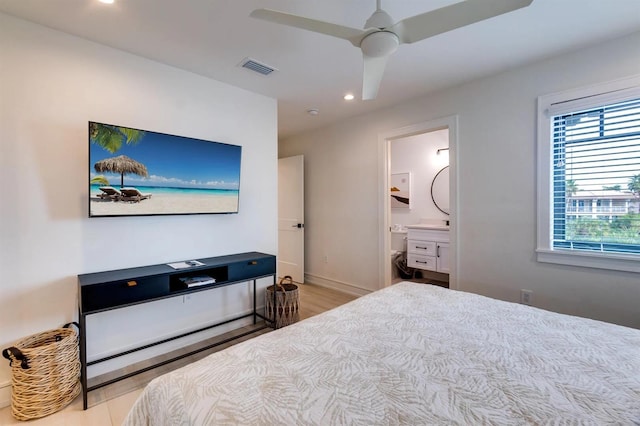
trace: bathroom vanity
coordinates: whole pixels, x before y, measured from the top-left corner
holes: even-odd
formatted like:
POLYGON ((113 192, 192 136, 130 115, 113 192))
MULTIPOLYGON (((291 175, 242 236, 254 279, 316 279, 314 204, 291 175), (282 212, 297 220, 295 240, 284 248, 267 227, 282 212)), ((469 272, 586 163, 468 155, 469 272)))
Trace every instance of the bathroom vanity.
POLYGON ((444 273, 448 274, 450 270, 449 265, 449 226, 419 224, 417 225, 408 225, 407 246, 407 266, 424 270, 444 273))

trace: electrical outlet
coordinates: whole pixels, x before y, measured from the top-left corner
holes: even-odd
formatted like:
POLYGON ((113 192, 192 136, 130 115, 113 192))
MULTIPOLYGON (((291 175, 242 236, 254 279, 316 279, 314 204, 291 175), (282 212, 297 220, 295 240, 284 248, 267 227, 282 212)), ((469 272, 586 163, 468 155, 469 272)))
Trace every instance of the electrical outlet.
POLYGON ((190 301, 192 296, 191 294, 186 294, 188 295, 183 295, 183 304, 188 302, 190 301))
POLYGON ((531 290, 521 289, 520 299, 520 303, 525 305, 529 305, 529 307, 532 303, 532 292, 531 290))
POLYGON ((328 255, 324 255, 323 259, 325 264, 328 263, 328 255))

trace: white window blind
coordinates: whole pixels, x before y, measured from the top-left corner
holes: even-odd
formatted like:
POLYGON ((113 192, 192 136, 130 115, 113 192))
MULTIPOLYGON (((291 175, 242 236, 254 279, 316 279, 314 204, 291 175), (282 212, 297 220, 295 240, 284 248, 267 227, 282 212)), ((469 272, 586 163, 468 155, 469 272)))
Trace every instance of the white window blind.
POLYGON ((553 249, 619 253, 640 255, 640 96, 622 101, 566 112, 566 105, 562 108, 550 108, 548 112, 551 126, 552 171, 551 230, 553 249))

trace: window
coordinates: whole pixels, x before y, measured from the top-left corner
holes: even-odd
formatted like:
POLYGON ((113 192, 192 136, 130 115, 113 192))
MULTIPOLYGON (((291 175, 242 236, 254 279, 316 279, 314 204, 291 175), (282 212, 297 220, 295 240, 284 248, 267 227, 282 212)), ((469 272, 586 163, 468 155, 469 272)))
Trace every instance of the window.
POLYGON ((640 272, 640 76, 616 82, 539 97, 538 103, 538 261, 640 272), (608 212, 612 216, 601 216, 608 212))

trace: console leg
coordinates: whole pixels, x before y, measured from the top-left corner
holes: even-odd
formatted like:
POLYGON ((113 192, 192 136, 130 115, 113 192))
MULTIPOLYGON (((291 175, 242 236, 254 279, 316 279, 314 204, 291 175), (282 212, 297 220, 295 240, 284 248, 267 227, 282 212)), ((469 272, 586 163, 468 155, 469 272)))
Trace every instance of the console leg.
POLYGON ((273 295, 274 293, 273 302, 273 328, 277 330, 277 307, 276 302, 277 304, 277 292, 276 281, 276 277, 274 274, 273 279, 273 286, 274 290, 273 295))
POLYGON ((253 324, 255 325, 257 322, 257 303, 256 284, 256 279, 254 279, 253 282, 253 324))

